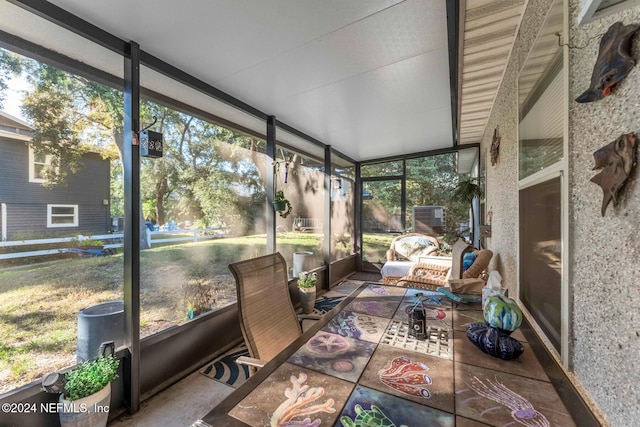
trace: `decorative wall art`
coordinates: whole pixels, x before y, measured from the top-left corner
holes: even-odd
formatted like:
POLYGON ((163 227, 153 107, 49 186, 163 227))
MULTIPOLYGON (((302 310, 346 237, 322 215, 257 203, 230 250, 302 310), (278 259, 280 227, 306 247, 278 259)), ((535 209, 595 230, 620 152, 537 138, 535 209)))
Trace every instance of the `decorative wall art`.
POLYGON ((630 45, 631 39, 640 26, 637 24, 624 25, 619 21, 610 26, 610 27, 601 39, 598 56, 593 72, 589 89, 574 100, 579 103, 586 103, 596 101, 610 94, 613 86, 624 78, 635 65, 635 61, 630 55, 630 45))
POLYGON ((497 126, 494 130, 494 132, 492 142, 490 149, 491 161, 492 166, 494 166, 498 163, 499 157, 499 153, 501 138, 499 134, 499 130, 497 126))
POLYGON ((636 148, 636 136, 632 133, 621 135, 614 141, 594 152, 595 165, 593 169, 603 169, 590 180, 602 188, 603 192, 603 199, 601 211, 603 217, 609 204, 613 200, 614 207, 618 205, 618 192, 622 189, 630 175, 637 161, 636 148))

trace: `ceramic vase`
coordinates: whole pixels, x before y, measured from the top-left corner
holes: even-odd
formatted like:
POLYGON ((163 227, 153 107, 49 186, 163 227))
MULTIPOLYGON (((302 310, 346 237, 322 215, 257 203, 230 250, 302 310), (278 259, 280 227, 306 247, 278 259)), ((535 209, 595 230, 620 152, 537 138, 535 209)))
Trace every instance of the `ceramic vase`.
POLYGON ((63 394, 60 395, 59 401, 61 405, 61 409, 59 413, 60 425, 63 427, 81 427, 85 426, 100 427, 105 427, 108 420, 111 391, 111 382, 101 390, 89 396, 73 401, 69 401, 65 399, 63 394))
POLYGON ((316 290, 315 286, 310 288, 298 288, 299 292, 299 297, 302 307, 304 314, 310 314, 313 312, 316 296, 316 290))

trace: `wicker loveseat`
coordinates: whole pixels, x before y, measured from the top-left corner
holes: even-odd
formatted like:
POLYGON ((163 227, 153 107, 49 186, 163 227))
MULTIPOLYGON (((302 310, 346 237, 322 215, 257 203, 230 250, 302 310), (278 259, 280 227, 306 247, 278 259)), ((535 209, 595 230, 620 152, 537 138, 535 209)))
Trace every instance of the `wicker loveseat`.
POLYGON ((492 251, 486 249, 480 250, 475 250, 464 241, 460 240, 453 247, 452 263, 450 266, 422 263, 416 263, 411 268, 408 275, 403 277, 395 283, 398 286, 414 287, 433 290, 439 287, 448 287, 451 279, 457 279, 457 282, 472 281, 478 278, 486 269, 493 255, 492 251), (473 259, 471 265, 464 269, 463 265, 465 254, 472 254, 473 259))

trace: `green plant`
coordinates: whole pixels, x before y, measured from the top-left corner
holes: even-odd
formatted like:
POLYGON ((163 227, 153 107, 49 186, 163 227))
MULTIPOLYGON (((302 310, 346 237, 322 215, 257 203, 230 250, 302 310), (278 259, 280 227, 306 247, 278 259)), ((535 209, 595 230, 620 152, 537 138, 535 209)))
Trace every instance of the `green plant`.
MULTIPOLYGON (((200 314, 208 310, 210 310, 215 303, 214 292, 214 288, 201 277, 192 279, 183 285, 184 296, 187 307, 187 318, 191 319, 200 314)), ((194 271, 199 268, 194 267, 194 271)))
POLYGON ((473 202, 476 198, 481 199, 484 197, 484 192, 480 184, 480 179, 466 176, 460 179, 452 194, 452 198, 460 200, 467 203, 470 207, 471 213, 471 224, 473 225, 470 231, 470 239, 472 243, 474 241, 475 211, 473 207, 473 202))
POLYGON ((299 288, 312 288, 314 287, 317 280, 317 273, 309 273, 305 271, 300 273, 298 278, 298 282, 297 283, 299 288))
POLYGON ((279 213, 282 218, 286 218, 290 214, 292 210, 292 206, 290 202, 286 199, 282 190, 275 192, 274 199, 274 206, 279 213))
POLYGON ((117 372, 119 365, 119 359, 112 356, 100 357, 94 360, 84 362, 65 374, 66 383, 64 387, 64 394, 66 399, 70 401, 74 401, 91 395, 103 389, 105 386, 118 377, 117 372))

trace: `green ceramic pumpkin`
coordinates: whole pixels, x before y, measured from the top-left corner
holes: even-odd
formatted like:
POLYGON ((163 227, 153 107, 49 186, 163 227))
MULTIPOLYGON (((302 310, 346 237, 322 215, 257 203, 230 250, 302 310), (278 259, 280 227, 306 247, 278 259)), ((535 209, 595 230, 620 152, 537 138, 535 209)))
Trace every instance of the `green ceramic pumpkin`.
POLYGON ((515 301, 507 297, 499 295, 494 295, 487 298, 484 307, 484 317, 486 322, 493 327, 507 331, 514 331, 521 325, 523 317, 522 312, 515 301))

